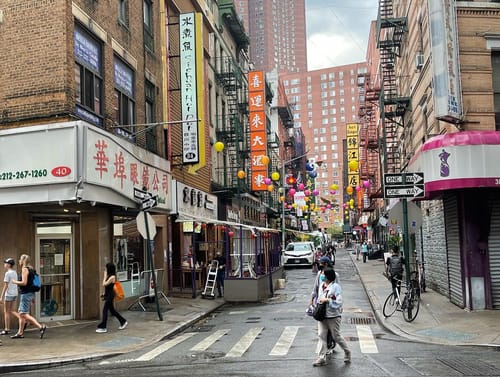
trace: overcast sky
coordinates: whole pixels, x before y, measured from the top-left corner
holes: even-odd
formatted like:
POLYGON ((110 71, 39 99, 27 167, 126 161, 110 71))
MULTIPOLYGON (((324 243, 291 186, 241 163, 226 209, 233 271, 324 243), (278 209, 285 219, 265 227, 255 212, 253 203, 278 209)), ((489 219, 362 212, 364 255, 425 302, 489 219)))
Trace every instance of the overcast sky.
POLYGON ((314 70, 364 61, 366 56, 366 47, 369 34, 370 22, 376 20, 379 0, 306 0, 308 70, 314 70))

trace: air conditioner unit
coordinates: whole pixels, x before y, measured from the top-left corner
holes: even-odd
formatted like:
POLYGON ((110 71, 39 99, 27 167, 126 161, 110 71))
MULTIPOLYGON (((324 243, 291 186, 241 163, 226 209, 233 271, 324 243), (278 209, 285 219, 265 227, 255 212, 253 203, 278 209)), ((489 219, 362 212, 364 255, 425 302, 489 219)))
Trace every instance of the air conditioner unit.
POLYGON ((417 54, 415 58, 415 64, 417 69, 421 69, 423 67, 424 63, 424 55, 422 54, 417 54))

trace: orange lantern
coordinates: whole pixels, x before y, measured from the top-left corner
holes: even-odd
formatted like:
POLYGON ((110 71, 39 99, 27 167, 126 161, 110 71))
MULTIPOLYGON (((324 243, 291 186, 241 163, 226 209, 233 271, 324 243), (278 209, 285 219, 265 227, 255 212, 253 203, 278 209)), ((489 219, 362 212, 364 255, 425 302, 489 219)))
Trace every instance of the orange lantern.
POLYGON ((269 192, 272 192, 274 189, 274 185, 270 184, 272 185, 268 185, 267 187, 267 191, 269 192))
POLYGON ((346 189, 346 191, 348 195, 352 195, 353 191, 353 190, 352 186, 348 186, 346 189))
POLYGON ((262 164, 267 166, 269 164, 270 160, 268 156, 267 155, 263 155, 265 156, 262 156, 261 160, 262 164))
POLYGON ((237 173, 238 178, 240 179, 244 179, 246 175, 245 171, 241 170, 240 169, 237 173))

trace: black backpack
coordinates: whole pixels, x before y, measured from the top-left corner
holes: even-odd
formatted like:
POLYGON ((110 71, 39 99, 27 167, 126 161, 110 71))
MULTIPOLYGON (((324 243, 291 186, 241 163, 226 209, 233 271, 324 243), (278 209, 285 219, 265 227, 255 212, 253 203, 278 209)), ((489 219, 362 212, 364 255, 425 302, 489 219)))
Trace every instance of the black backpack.
POLYGON ((399 256, 393 256, 391 257, 390 258, 390 271, 391 275, 402 275, 403 271, 403 267, 402 260, 399 256))

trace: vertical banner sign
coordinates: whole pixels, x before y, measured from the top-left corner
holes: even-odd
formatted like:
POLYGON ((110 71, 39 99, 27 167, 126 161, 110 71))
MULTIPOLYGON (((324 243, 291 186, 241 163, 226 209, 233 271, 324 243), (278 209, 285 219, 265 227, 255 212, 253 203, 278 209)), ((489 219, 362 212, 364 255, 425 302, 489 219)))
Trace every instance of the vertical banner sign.
POLYGON ((430 19, 430 38, 432 53, 433 94, 434 100, 436 118, 453 123, 462 118, 462 103, 460 82, 459 61, 458 51, 459 53, 455 1, 453 0, 428 0, 430 19))
POLYGON ((198 103, 197 73, 196 56, 196 25, 195 12, 189 13, 181 14, 179 19, 180 27, 180 54, 181 88, 182 128, 182 160, 184 164, 193 164, 199 162, 198 103))
POLYGON ((266 165, 262 163, 262 159, 267 153, 267 131, 265 109, 265 80, 263 71, 250 71, 248 74, 249 98, 249 119, 250 141, 251 169, 252 191, 266 191, 267 187, 264 182, 268 174, 266 165))
POLYGON ((354 188, 359 185, 360 181, 359 174, 359 143, 358 124, 351 124, 353 123, 345 125, 347 126, 347 146, 348 180, 346 186, 352 186, 354 190, 354 188), (358 167, 355 171, 350 168, 351 164, 349 163, 356 160, 358 167))

